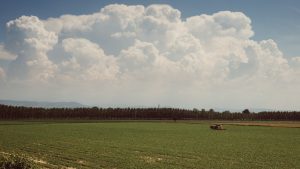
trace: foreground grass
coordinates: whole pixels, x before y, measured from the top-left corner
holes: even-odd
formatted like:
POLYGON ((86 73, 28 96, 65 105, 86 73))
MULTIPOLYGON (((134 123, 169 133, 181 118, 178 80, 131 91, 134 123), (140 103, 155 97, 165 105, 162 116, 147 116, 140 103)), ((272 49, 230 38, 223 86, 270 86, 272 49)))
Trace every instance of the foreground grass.
POLYGON ((214 131, 209 129, 209 125, 205 123, 191 124, 187 123, 147 122, 120 122, 90 123, 72 123, 62 122, 58 123, 44 122, 0 122, 0 153, 14 153, 23 154, 41 167, 56 168, 64 168, 68 167, 79 168, 201 168, 205 169, 210 168, 248 168, 297 169, 300 165, 300 128, 289 128, 250 126, 238 126, 230 125, 226 126, 227 130, 223 131, 214 131))

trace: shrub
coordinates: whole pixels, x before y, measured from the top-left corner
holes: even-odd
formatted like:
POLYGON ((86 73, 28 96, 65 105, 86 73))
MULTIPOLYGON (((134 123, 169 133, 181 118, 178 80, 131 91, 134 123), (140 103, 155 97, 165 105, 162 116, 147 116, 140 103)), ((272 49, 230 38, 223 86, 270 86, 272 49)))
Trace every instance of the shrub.
POLYGON ((18 155, 9 155, 5 156, 0 156, 0 169, 32 169, 34 168, 29 160, 22 156, 18 155))

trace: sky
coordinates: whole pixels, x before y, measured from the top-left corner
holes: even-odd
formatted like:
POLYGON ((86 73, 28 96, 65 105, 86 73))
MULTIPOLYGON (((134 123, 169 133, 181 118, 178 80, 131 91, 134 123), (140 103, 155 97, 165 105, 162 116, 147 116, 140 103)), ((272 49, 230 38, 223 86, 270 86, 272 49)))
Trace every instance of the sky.
POLYGON ((288 0, 284 1, 270 0, 261 1, 257 0, 241 1, 235 0, 185 1, 167 0, 137 1, 133 0, 125 1, 99 1, 65 0, 61 1, 39 0, 20 1, 14 0, 2 0, 0 7, 0 99, 48 101, 75 101, 90 105, 122 107, 131 106, 164 106, 190 108, 264 108, 294 110, 300 110, 300 105, 298 101, 300 97, 300 83, 299 79, 300 71, 300 2, 296 0, 288 0))

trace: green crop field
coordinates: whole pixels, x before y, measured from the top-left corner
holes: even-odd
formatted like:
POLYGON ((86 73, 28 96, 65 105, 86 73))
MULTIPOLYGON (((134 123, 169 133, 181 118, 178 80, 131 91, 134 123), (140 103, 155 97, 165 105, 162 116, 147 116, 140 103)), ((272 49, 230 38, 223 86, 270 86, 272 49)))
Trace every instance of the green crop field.
POLYGON ((42 168, 139 168, 201 168, 205 169, 214 168, 218 169, 222 168, 251 169, 258 168, 287 169, 300 168, 300 128, 288 128, 253 126, 244 126, 224 125, 227 130, 221 131, 210 130, 208 121, 197 124, 178 122, 92 122, 87 123, 57 122, 0 122, 0 150, 1 154, 24 154, 42 168))

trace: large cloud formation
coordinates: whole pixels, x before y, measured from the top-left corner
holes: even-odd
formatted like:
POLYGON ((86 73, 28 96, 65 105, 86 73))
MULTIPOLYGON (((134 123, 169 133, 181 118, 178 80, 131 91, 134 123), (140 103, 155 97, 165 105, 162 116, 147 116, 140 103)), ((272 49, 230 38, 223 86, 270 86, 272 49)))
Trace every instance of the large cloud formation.
POLYGON ((209 15, 204 14, 182 19, 180 11, 168 5, 132 6, 115 4, 106 6, 96 13, 88 15, 64 15, 58 18, 50 18, 42 20, 35 16, 23 16, 7 23, 7 30, 6 41, 0 45, 0 59, 12 60, 6 69, 0 68, 1 97, 25 99, 62 100, 75 100, 86 103, 110 106, 129 106, 136 105, 151 106, 159 104, 177 107, 266 107, 274 108, 299 109, 299 76, 300 59, 297 57, 290 59, 285 58, 275 42, 271 39, 258 42, 251 39, 254 34, 251 25, 251 19, 241 12, 222 11, 209 15))

